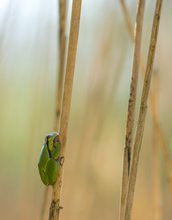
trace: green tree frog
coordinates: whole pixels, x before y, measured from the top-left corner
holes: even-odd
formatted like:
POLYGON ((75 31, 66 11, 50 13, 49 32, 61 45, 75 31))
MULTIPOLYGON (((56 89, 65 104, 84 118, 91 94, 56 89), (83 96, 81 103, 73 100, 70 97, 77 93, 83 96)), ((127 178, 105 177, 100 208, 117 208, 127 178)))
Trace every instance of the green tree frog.
POLYGON ((48 186, 49 185, 54 185, 57 179, 60 167, 60 153, 61 145, 59 137, 59 134, 55 132, 52 132, 45 137, 45 140, 43 144, 39 159, 38 166, 40 176, 43 183, 48 186))

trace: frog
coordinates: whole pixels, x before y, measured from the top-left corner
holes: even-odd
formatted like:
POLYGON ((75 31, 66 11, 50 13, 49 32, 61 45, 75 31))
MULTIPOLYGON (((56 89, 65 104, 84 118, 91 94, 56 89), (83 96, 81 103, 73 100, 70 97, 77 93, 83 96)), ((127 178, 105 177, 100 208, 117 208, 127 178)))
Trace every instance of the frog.
POLYGON ((60 156, 61 146, 60 137, 58 132, 52 132, 47 135, 46 135, 40 154, 38 164, 38 166, 40 177, 42 181, 46 186, 50 185, 54 185, 57 180, 59 173, 61 164, 60 163, 60 156))

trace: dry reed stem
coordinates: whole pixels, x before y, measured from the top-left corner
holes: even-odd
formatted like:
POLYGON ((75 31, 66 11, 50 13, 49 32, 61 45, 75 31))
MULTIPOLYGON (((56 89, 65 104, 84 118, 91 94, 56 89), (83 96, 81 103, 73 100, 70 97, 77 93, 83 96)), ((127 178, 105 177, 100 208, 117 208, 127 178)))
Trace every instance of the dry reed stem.
POLYGON ((133 60, 132 75, 130 87, 130 95, 128 105, 128 111, 126 129, 126 135, 125 144, 124 155, 123 170, 122 183, 121 198, 120 215, 120 219, 123 220, 124 218, 125 208, 125 204, 127 191, 129 174, 130 169, 131 155, 133 139, 133 135, 135 119, 135 111, 136 103, 137 89, 138 79, 139 69, 140 59, 141 43, 142 31, 144 14, 145 2, 144 0, 139 0, 138 2, 136 19, 136 23, 135 27, 136 27, 135 31, 136 35, 135 36, 134 55, 133 60))
POLYGON ((80 0, 73 0, 72 11, 71 23, 70 32, 69 43, 67 61, 66 73, 65 78, 64 89, 62 107, 62 111, 60 119, 60 138, 62 146, 61 151, 62 164, 57 181, 53 187, 53 193, 51 205, 49 215, 49 220, 58 220, 59 218, 59 213, 61 208, 60 206, 61 190, 62 186, 63 168, 63 164, 65 155, 65 151, 67 138, 67 132, 69 119, 70 109, 71 104, 72 92, 74 73, 76 57, 78 39, 79 31, 80 17, 81 9, 81 5, 82 1, 80 0))
MULTIPOLYGON (((56 112, 54 122, 54 131, 58 131, 59 129, 59 121, 61 112, 62 98, 63 83, 64 75, 65 58, 66 44, 66 35, 65 31, 66 27, 66 0, 59 0, 59 33, 57 36, 59 40, 59 45, 58 43, 59 51, 59 58, 60 62, 59 63, 59 67, 57 70, 57 79, 58 77, 57 87, 56 92, 57 90, 56 107, 56 112)), ((42 207, 41 208, 40 220, 43 220, 45 217, 45 212, 48 200, 49 190, 49 189, 47 186, 44 191, 42 207)))
MULTIPOLYGON (((153 105, 154 99, 153 95, 150 90, 149 101, 150 108, 152 115, 152 120, 157 124, 156 127, 160 145, 161 147, 164 160, 166 169, 167 179, 168 177, 169 188, 172 194, 172 161, 170 155, 170 151, 169 151, 167 142, 160 123, 159 118, 154 115, 153 105)), ((132 23, 129 14, 128 8, 125 1, 124 0, 120 0, 121 6, 124 14, 126 26, 127 26, 128 32, 132 40, 134 41, 134 33, 132 23)), ((140 61, 142 75, 144 75, 145 70, 145 66, 142 57, 141 58, 141 63, 140 61)))
POLYGON ((60 63, 59 61, 58 78, 57 96, 56 109, 56 115, 54 127, 54 130, 58 130, 59 128, 59 121, 61 113, 62 99, 63 93, 62 95, 63 90, 63 86, 65 65, 65 60, 66 42, 66 31, 65 33, 66 25, 66 0, 59 0, 59 27, 60 25, 59 32, 59 57, 60 63))
MULTIPOLYGON (((161 194, 161 177, 160 172, 161 168, 160 163, 160 159, 159 144, 158 142, 159 140, 157 132, 157 127, 156 120, 153 120, 153 159, 152 157, 153 163, 153 183, 154 209, 154 219, 157 220, 161 220, 162 218, 162 213, 161 194)), ((154 117, 155 115, 158 120, 158 107, 157 102, 158 104, 159 90, 159 74, 155 72, 153 74, 154 77, 153 80, 154 81, 152 107, 153 107, 154 117)))
POLYGON ((126 220, 130 220, 131 218, 131 214, 134 197, 135 186, 137 173, 137 169, 139 160, 139 155, 141 147, 142 140, 144 129, 146 115, 147 109, 147 103, 149 92, 151 80, 153 61, 154 61, 155 51, 157 40, 159 25, 161 11, 162 5, 162 0, 157 0, 156 2, 156 6, 154 16, 152 28, 151 38, 149 48, 147 63, 145 76, 144 81, 143 89, 142 91, 142 95, 140 107, 139 116, 137 127, 135 140, 133 149, 132 160, 129 178, 128 189, 126 200, 125 216, 124 219, 126 220))

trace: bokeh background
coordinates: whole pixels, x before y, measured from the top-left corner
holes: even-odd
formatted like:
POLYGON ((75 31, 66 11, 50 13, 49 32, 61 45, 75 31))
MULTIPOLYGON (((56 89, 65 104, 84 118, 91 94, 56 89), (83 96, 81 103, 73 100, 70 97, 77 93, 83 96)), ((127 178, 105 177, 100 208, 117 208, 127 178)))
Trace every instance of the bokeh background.
MULTIPOLYGON (((133 53, 133 44, 128 33, 121 8, 118 0, 83 0, 78 49, 69 128, 63 188, 61 220, 107 220, 118 219, 121 180, 122 174, 122 161, 127 111, 133 53)), ((0 139, 0 219, 6 220, 10 219, 19 220, 40 220, 40 212, 43 199, 44 187, 39 177, 37 163, 42 143, 46 134, 52 131, 55 114, 56 88, 58 61, 58 0, 0 0, 0 139)), ((172 55, 172 21, 171 16, 172 4, 170 0, 164 2, 154 66, 158 72, 160 84, 158 105, 161 124, 170 152, 172 141, 172 121, 171 117, 172 107, 172 77, 171 73, 172 65, 171 59, 172 55)), ((151 115, 148 109, 146 125, 140 160, 133 213, 133 220, 154 220, 154 198, 153 143, 152 139, 153 133, 151 115)), ((171 205, 171 197, 165 172, 163 159, 160 154, 160 165, 161 201, 162 219, 170 220, 172 212, 171 205)), ((146 62, 155 1, 147 0, 145 13, 142 46, 142 59, 146 62)), ((128 0, 127 3, 133 24, 135 19, 136 1, 128 0)), ((69 36, 69 23, 71 12, 71 1, 68 1, 68 15, 67 36, 69 36)), ((138 106, 140 99, 143 79, 140 74, 138 92, 138 106)), ((49 202, 52 196, 49 192, 49 202)), ((48 214, 48 205, 46 210, 48 214)))

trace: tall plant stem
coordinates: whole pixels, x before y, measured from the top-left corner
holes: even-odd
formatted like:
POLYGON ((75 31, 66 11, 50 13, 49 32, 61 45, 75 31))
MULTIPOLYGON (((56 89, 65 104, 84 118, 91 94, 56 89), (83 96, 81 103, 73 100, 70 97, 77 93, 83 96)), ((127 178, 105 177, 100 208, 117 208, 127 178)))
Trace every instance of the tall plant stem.
MULTIPOLYGON (((154 98, 152 93, 150 90, 149 98, 149 102, 151 114, 153 122, 154 123, 156 123, 156 132, 158 136, 159 141, 161 148, 162 153, 165 165, 166 173, 168 180, 169 190, 170 188, 171 194, 172 192, 172 161, 170 155, 170 153, 166 139, 159 119, 155 114, 153 101, 154 103, 154 98)), ((125 21, 130 38, 134 41, 134 33, 132 24, 128 8, 124 0, 120 0, 121 5, 125 20, 125 21)), ((145 64, 144 64, 142 56, 141 56, 140 60, 141 70, 142 75, 144 76, 145 70, 145 64)))
POLYGON ((140 107, 139 116, 137 127, 135 140, 133 148, 132 160, 129 178, 128 186, 128 190, 126 200, 125 216, 124 219, 126 220, 130 220, 131 218, 131 213, 133 204, 135 187, 137 173, 137 169, 139 160, 139 156, 141 147, 142 140, 144 129, 146 115, 147 109, 147 103, 149 92, 151 80, 152 70, 154 59, 158 33, 160 17, 162 5, 162 0, 156 0, 156 5, 153 22, 152 29, 150 44, 149 49, 147 62, 146 71, 145 75, 141 101, 140 107))
MULTIPOLYGON (((62 98, 63 83, 64 77, 65 56, 66 46, 66 31, 65 33, 66 25, 66 0, 58 0, 59 6, 59 30, 57 35, 58 39, 59 56, 59 66, 57 69, 57 84, 56 89, 57 93, 56 100, 56 106, 55 113, 56 111, 54 122, 54 131, 58 131, 59 129, 59 121, 61 112, 62 98)), ((48 200, 49 190, 51 188, 47 187, 46 187, 44 191, 43 202, 42 204, 40 216, 40 220, 46 219, 45 218, 45 214, 48 200)))
POLYGON ((60 138, 62 146, 60 156, 62 160, 61 161, 61 166, 58 177, 57 181, 53 187, 53 192, 51 205, 49 215, 49 220, 58 220, 61 207, 60 208, 61 191, 62 185, 63 169, 63 165, 65 154, 66 144, 67 138, 67 134, 69 119, 70 110, 72 94, 73 82, 75 65, 77 48, 79 31, 80 17, 81 9, 81 5, 82 1, 80 0, 73 0, 72 10, 72 14, 70 32, 69 43, 67 61, 65 80, 64 85, 64 89, 62 105, 62 111, 60 119, 60 138))
POLYGON ((138 76, 139 70, 140 56, 141 44, 141 40, 143 23, 144 13, 145 1, 143 0, 139 0, 138 3, 136 19, 136 27, 135 31, 136 35, 135 36, 134 53, 131 82, 130 89, 130 95, 128 105, 128 112, 126 128, 126 135, 124 152, 123 171, 122 184, 121 197, 120 216, 120 220, 124 219, 125 208, 125 204, 127 191, 129 174, 130 170, 131 155, 133 138, 133 134, 135 118, 136 97, 137 93, 138 76))
POLYGON ((56 110, 56 115, 55 119, 54 130, 58 130, 59 128, 59 121, 61 113, 62 99, 63 93, 62 95, 63 89, 64 74, 65 64, 65 60, 66 42, 66 30, 65 32, 66 26, 66 0, 59 0, 59 27, 60 25, 59 32, 59 60, 60 60, 59 64, 58 73, 57 93, 56 110))

